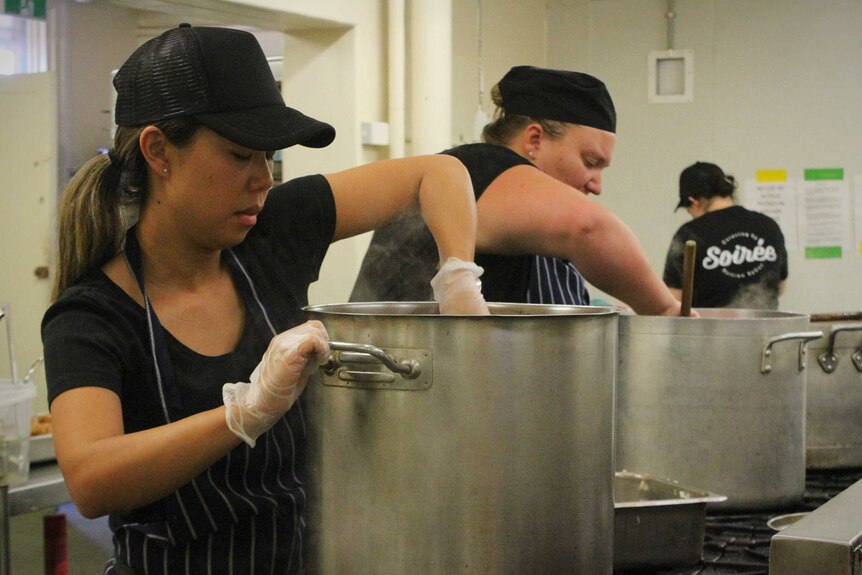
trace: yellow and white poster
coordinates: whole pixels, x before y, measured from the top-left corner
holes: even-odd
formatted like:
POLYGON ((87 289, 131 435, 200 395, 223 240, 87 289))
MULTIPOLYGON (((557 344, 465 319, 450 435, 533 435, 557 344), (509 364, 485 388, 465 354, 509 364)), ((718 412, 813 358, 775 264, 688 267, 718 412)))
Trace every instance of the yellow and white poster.
POLYGON ((756 171, 755 178, 746 180, 745 207, 750 210, 760 212, 773 218, 779 225, 784 236, 786 249, 790 251, 797 249, 798 245, 796 193, 794 180, 787 178, 787 172, 783 169, 765 169, 756 171))

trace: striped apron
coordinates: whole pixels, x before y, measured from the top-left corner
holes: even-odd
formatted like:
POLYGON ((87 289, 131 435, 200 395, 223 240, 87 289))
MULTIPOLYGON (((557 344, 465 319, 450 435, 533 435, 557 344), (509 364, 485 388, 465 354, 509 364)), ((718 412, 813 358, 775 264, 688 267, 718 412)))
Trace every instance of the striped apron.
POLYGON ((552 305, 558 304, 571 305, 590 305, 590 299, 585 280, 570 261, 559 258, 534 255, 530 257, 530 277, 527 295, 527 303, 547 304, 552 305))
MULTIPOLYGON (((304 574, 303 556, 304 518, 306 495, 304 486, 305 428, 301 399, 268 432, 259 438, 254 449, 243 443, 200 475, 162 501, 164 520, 150 523, 121 522, 117 516, 111 516, 115 556, 106 564, 105 575, 252 574, 304 574)), ((126 258, 144 296, 152 357, 165 423, 179 419, 182 406, 168 349, 165 332, 151 306, 144 287, 140 247, 132 227, 126 237, 126 258)), ((227 258, 236 278, 246 278, 236 282, 249 313, 261 313, 264 321, 253 323, 266 326, 259 335, 269 341, 277 332, 243 265, 233 252, 228 249, 227 258)))

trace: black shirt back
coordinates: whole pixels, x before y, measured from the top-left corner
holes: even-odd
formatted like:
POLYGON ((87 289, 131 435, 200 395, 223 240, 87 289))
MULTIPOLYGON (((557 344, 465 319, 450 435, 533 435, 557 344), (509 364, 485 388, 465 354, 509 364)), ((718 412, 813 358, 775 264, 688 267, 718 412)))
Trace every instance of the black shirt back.
POLYGON ((692 307, 726 307, 756 309, 777 309, 779 284, 788 276, 787 254, 783 235, 777 223, 766 215, 737 205, 707 213, 681 226, 673 238, 667 256, 664 272, 664 281, 671 288, 681 289, 684 247, 687 240, 694 240, 697 244, 692 307))

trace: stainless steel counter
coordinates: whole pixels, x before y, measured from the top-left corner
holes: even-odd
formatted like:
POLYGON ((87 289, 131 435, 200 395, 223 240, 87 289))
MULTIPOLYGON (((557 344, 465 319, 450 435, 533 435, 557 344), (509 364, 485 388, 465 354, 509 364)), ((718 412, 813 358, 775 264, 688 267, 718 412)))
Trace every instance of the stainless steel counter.
POLYGON ((31 463, 28 481, 22 484, 10 487, 8 491, 8 510, 0 509, 0 513, 6 512, 9 517, 42 509, 58 506, 71 500, 58 465, 55 460, 41 463, 31 463))

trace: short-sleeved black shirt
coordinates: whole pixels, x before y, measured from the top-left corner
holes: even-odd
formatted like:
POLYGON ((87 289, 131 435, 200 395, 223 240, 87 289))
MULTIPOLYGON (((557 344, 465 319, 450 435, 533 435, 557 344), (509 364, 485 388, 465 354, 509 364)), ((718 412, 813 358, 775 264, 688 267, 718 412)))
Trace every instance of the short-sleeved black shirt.
POLYGON ((737 205, 709 212, 681 226, 672 239, 667 255, 663 277, 666 285, 681 290, 685 242, 693 239, 697 244, 692 306, 705 308, 722 307, 757 309, 777 309, 779 283, 788 277, 788 263, 784 237, 777 223, 766 215, 737 205))
MULTIPOLYGON (((235 351, 216 357, 200 355, 166 333, 167 347, 181 405, 177 418, 221 405, 223 384, 248 381, 273 335, 305 321, 308 285, 315 281, 335 228, 335 205, 328 182, 321 176, 307 176, 272 189, 256 224, 242 243, 232 249, 254 286, 253 291, 237 267, 232 270, 246 310, 245 326, 235 351)), ((42 328, 49 403, 69 389, 94 385, 115 391, 121 399, 125 433, 154 428, 167 422, 156 379, 145 310, 99 270, 68 290, 45 312, 42 328)), ((253 450, 242 444, 231 453, 241 464, 230 464, 231 454, 215 463, 195 486, 188 484, 179 491, 190 496, 186 499, 206 507, 213 533, 231 533, 222 526, 257 516, 260 511, 278 505, 285 518, 302 517, 305 496, 300 497, 305 479, 305 448, 302 409, 295 406, 282 418, 287 424, 273 426, 253 450), (216 487, 207 478, 209 473, 244 487, 244 491, 220 496, 216 487), (242 481, 249 469, 257 478, 253 486, 242 481)), ((110 517, 113 530, 136 524, 168 525, 177 540, 198 539, 206 542, 206 537, 184 532, 185 523, 172 524, 169 497, 142 508, 110 517)))
MULTIPOLYGON (((115 391, 135 409, 125 409, 127 432, 154 426, 160 423, 134 413, 146 412, 154 398, 140 396, 143 380, 152 377, 149 355, 147 344, 148 333, 143 309, 100 271, 95 272, 68 290, 46 312, 42 324, 49 402, 65 390, 81 386, 102 386, 115 391)), ((321 176, 308 176, 277 186, 270 193, 256 225, 241 244, 233 248, 249 274, 278 332, 297 325, 305 320, 302 307, 306 305, 308 285, 315 281, 334 231, 335 221, 334 202, 327 181, 321 176)), ((229 370, 220 374, 218 389, 209 391, 210 399, 188 398, 189 405, 202 402, 195 411, 221 403, 221 384, 231 381, 246 381, 262 355, 261 342, 249 344, 251 349, 238 348, 230 363, 220 366, 229 370)), ((190 394, 194 389, 201 369, 199 365, 189 370, 188 379, 177 372, 178 383, 182 389, 187 383, 190 394)), ((179 353, 177 371, 182 372, 188 350, 169 336, 169 346, 179 353)))

